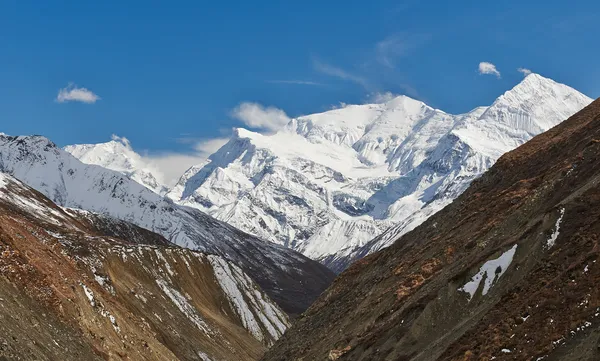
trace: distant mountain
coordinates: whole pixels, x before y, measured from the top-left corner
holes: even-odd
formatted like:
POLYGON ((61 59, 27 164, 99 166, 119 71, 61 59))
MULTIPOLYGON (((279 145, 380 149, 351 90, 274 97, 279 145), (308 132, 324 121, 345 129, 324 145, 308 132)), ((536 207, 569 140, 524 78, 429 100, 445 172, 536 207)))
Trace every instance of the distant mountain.
POLYGON ((0 358, 36 360, 100 360, 128 358, 138 360, 257 360, 270 345, 282 335, 288 325, 287 315, 238 267, 220 256, 204 254, 175 246, 159 235, 123 221, 85 211, 60 208, 40 193, 8 175, 0 172, 0 332, 0 358))
POLYGON ((387 246, 400 235, 407 232, 450 203, 503 154, 553 126, 590 103, 591 99, 571 88, 536 74, 530 74, 519 84, 501 96, 489 107, 479 107, 466 114, 452 115, 402 95, 382 104, 353 105, 292 120, 286 128, 272 135, 263 135, 238 128, 228 143, 211 156, 207 163, 189 171, 167 195, 180 204, 196 208, 249 233, 296 250, 339 271, 356 259, 387 246))
POLYGON ((116 138, 107 143, 71 145, 64 147, 64 150, 70 153, 84 163, 97 165, 120 172, 137 182, 145 186, 156 193, 162 195, 166 194, 168 188, 159 182, 155 175, 156 170, 151 168, 149 164, 143 160, 141 156, 134 151, 127 140, 123 138, 116 138))
POLYGON ((0 171, 10 174, 24 183, 42 193, 60 206, 85 210, 107 215, 119 219, 160 234, 174 244, 187 248, 221 256, 238 266, 263 288, 265 292, 287 312, 297 314, 305 310, 333 279, 333 274, 323 266, 290 249, 260 240, 195 209, 176 205, 172 201, 149 190, 121 173, 98 166, 83 163, 42 136, 26 136, 18 137, 0 136, 0 171))
MULTIPOLYGON (((594 361, 599 359, 600 325, 600 251, 599 242, 600 224, 600 100, 596 100, 574 116, 500 157, 496 163, 448 206, 397 240, 388 248, 357 261, 338 277, 332 285, 268 352, 264 361, 303 360, 394 360, 417 361, 494 360, 594 361)), ((457 146, 468 147, 467 155, 492 158, 534 133, 555 123, 554 118, 565 104, 558 101, 539 106, 538 87, 553 83, 531 75, 523 85, 499 98, 481 117, 453 130, 446 141, 454 157, 437 159, 467 159, 457 146)), ((574 96, 561 87, 552 87, 539 94, 551 92, 570 102, 574 96)), ((433 164, 449 165, 451 161, 433 164)))

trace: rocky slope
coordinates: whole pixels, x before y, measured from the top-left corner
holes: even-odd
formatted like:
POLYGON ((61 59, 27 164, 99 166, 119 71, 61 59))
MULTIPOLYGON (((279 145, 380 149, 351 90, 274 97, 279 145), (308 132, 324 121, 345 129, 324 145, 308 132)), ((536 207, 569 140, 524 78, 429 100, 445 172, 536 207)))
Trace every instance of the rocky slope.
POLYGON ((98 166, 85 164, 41 136, 19 137, 0 136, 0 171, 6 172, 42 193, 60 206, 91 211, 129 222, 159 234, 180 246, 221 256, 239 266, 256 282, 287 312, 294 314, 304 311, 333 279, 333 274, 323 266, 290 249, 260 240, 213 218, 196 209, 179 206, 142 186, 121 173, 98 166))
POLYGON ((591 99, 571 88, 533 73, 496 100, 491 106, 477 108, 467 114, 452 115, 402 95, 382 104, 353 105, 292 120, 285 129, 273 135, 266 136, 241 129, 236 130, 230 141, 210 157, 207 164, 189 171, 167 195, 177 202, 200 209, 247 232, 299 251, 339 272, 355 259, 387 246, 400 235, 412 229, 456 198, 501 155, 557 124, 590 103, 591 99))
POLYGON ((390 247, 358 261, 338 277, 336 281, 268 353, 263 360, 527 360, 562 361, 599 359, 600 326, 600 248, 598 244, 600 227, 600 99, 569 119, 501 157, 496 164, 451 204, 399 239, 390 247))
POLYGON ((284 331, 289 323, 287 317, 240 268, 218 256, 205 254, 177 247, 158 235, 125 222, 86 212, 61 209, 44 196, 10 176, 0 173, 0 358, 15 360, 119 360, 123 359, 146 360, 256 360, 284 331), (103 230, 110 229, 108 236, 103 230))

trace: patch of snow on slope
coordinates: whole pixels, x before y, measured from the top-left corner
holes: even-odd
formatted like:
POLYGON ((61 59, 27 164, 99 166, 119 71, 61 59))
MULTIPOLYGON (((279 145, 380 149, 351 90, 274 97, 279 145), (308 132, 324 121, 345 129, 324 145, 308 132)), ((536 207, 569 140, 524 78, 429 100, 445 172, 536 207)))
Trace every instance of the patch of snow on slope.
POLYGON ((212 361, 212 359, 205 353, 201 351, 197 351, 198 356, 199 356, 202 361, 212 361))
POLYGON ((81 285, 88 300, 89 301, 91 306, 94 307, 96 305, 93 292, 84 284, 82 282, 81 285))
POLYGON ((485 278, 485 282, 482 291, 482 295, 486 295, 493 285, 506 271, 509 265, 511 264, 517 248, 516 243, 512 248, 503 253, 501 256, 496 259, 485 262, 481 267, 478 273, 468 282, 457 290, 469 293, 469 300, 471 300, 480 286, 481 281, 485 278))
POLYGON ((547 246, 548 248, 552 248, 554 246, 557 239, 559 235, 560 227, 565 211, 563 207, 560 212, 560 215, 556 222, 555 226, 555 230, 547 241, 547 246))

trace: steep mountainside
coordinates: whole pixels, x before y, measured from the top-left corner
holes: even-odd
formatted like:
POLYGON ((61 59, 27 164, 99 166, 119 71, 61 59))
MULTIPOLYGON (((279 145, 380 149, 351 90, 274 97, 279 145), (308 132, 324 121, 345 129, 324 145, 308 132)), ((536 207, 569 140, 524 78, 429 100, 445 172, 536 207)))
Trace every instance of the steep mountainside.
POLYGON ((481 107, 462 115, 451 115, 404 96, 400 96, 382 104, 353 105, 292 120, 285 129, 273 135, 266 136, 241 129, 236 130, 230 141, 209 158, 209 163, 188 172, 168 195, 178 203, 200 209, 242 230, 296 250, 337 270, 342 270, 353 260, 387 246, 398 236, 412 229, 448 204, 466 189, 471 182, 491 166, 501 154, 516 147, 575 113, 591 102, 589 98, 571 88, 533 73, 496 100, 490 107, 481 107))
POLYGON ((208 255, 174 246, 161 236, 124 222, 85 212, 61 209, 44 196, 10 176, 0 173, 0 359, 31 360, 163 360, 170 359, 193 360, 256 360, 284 331, 288 324, 287 317, 240 268, 215 255, 208 255), (109 236, 101 231, 110 228, 109 236), (117 227, 106 227, 109 223, 117 227))
POLYGON ((390 247, 360 260, 347 269, 266 355, 265 360, 511 360, 578 361, 600 359, 600 290, 597 286, 600 281, 600 222, 600 100, 597 100, 576 115, 500 158, 496 164, 451 204, 399 239, 390 247))
POLYGON ((151 191, 120 173, 97 166, 84 164, 45 138, 40 136, 22 137, 0 136, 0 171, 6 172, 42 193, 61 206, 91 211, 129 222, 162 235, 174 244, 191 249, 219 255, 241 267, 256 282, 287 312, 294 314, 304 311, 333 279, 333 274, 323 266, 290 249, 267 242, 242 232, 195 209, 179 206, 151 191))

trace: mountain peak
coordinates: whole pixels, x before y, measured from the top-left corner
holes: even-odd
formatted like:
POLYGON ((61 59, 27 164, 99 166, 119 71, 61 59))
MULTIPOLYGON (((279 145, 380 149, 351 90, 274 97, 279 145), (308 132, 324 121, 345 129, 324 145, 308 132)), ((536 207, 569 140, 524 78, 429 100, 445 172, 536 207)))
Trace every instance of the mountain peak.
POLYGON ((420 101, 405 95, 398 95, 384 102, 385 103, 383 104, 395 106, 393 105, 408 104, 415 103, 424 104, 424 103, 420 101))
POLYGON ((263 136, 259 133, 248 130, 244 128, 234 128, 232 137, 235 138, 245 138, 254 139, 263 136))
MULTIPOLYGON (((518 84, 496 99, 492 106, 482 115, 483 119, 490 115, 500 112, 509 111, 513 112, 523 119, 532 117, 538 119, 538 125, 542 127, 537 132, 546 130, 557 124, 590 103, 592 99, 571 87, 540 75, 533 73, 528 75, 518 84)), ((505 121, 507 117, 497 117, 498 120, 505 121)))
POLYGON ((111 141, 103 143, 71 145, 64 147, 64 150, 85 163, 99 165, 106 168, 120 172, 158 194, 165 194, 167 189, 157 177, 162 174, 155 167, 132 149, 127 138, 113 136, 111 141))
POLYGON ((588 98, 590 102, 592 100, 573 88, 565 84, 559 83, 552 79, 548 78, 536 73, 530 73, 522 81, 506 92, 503 96, 506 96, 510 94, 527 94, 531 96, 536 95, 542 95, 551 96, 556 95, 559 93, 571 93, 588 98))

